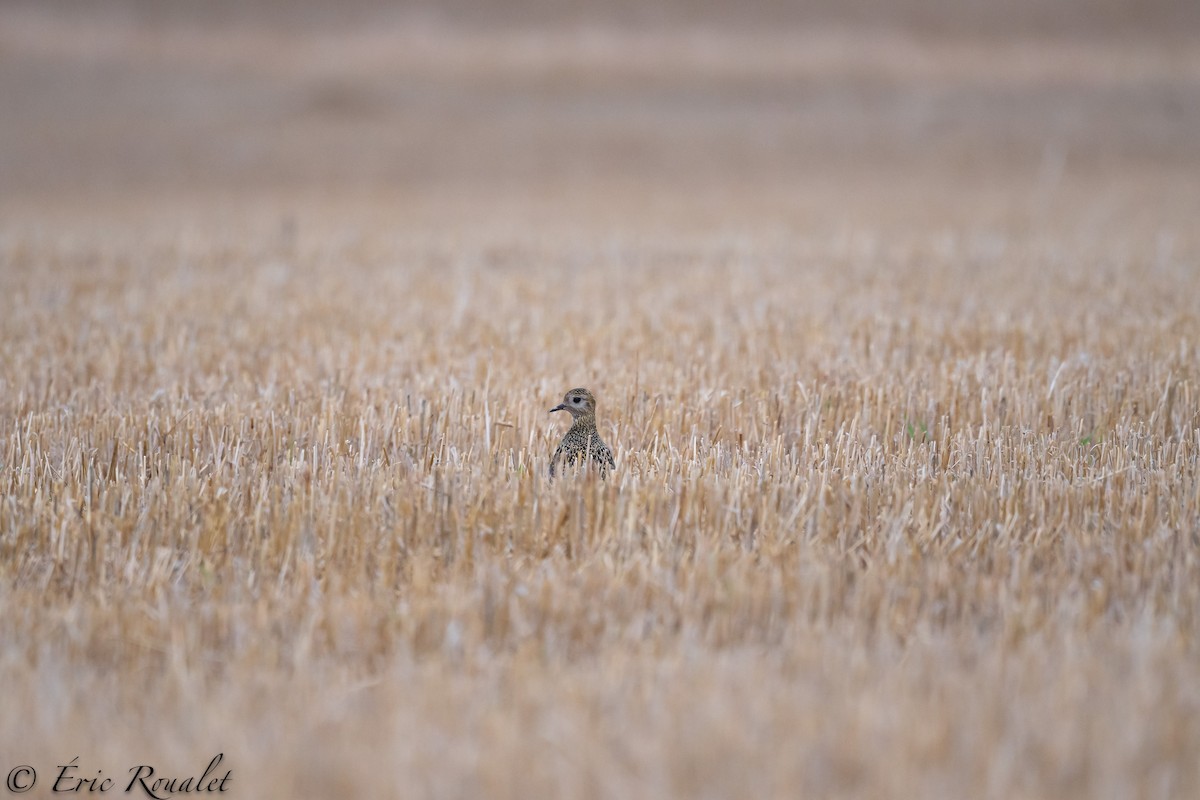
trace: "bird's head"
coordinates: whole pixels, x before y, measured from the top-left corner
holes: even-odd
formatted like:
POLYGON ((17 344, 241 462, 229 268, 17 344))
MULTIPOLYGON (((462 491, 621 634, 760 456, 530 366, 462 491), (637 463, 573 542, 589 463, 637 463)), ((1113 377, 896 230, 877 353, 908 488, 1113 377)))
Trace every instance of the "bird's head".
POLYGON ((587 415, 595 415, 595 399, 591 392, 584 388, 575 388, 566 393, 562 403, 550 410, 551 413, 557 411, 566 410, 575 418, 587 415))

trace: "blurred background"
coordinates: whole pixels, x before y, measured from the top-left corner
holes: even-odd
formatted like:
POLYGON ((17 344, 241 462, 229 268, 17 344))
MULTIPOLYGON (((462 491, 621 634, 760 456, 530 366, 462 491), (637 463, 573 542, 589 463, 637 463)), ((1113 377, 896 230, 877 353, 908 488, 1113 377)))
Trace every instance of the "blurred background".
POLYGON ((542 228, 776 229, 802 232, 841 227, 988 226, 1024 231, 1050 221, 1083 234, 1118 224, 1148 232, 1190 227, 1200 209, 1200 3, 1189 0, 1023 0, 1001 3, 948 0, 697 1, 588 3, 548 0, 491 3, 463 0, 424 5, 355 0, 340 3, 225 0, 104 0, 90 3, 5 0, 0 7, 0 210, 11 223, 66 218, 82 221, 210 220, 232 224, 286 220, 418 229, 484 227, 518 235, 542 228))

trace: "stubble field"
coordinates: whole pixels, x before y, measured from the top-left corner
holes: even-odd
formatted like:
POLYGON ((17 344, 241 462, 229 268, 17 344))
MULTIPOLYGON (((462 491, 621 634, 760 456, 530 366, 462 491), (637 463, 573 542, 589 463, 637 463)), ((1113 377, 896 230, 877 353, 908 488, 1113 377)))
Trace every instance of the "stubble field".
POLYGON ((1200 793, 1200 236, 1200 52, 1163 34, 1050 42, 863 34, 873 47, 848 50, 837 32, 484 33, 444 30, 229 32, 192 23, 106 23, 8 6, 0 83, 21 114, 6 115, 0 229, 0 768, 33 765, 46 797, 62 763, 124 783, 135 764, 186 777, 223 752, 233 797, 1189 797, 1200 793), (578 384, 592 389, 618 468, 611 477, 546 481, 547 461, 567 422, 545 412, 578 384))

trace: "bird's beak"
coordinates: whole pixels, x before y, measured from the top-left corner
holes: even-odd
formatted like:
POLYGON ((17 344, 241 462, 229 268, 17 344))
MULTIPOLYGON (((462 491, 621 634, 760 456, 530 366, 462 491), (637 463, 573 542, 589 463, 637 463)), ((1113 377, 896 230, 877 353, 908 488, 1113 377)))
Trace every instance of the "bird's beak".
POLYGON ((567 406, 564 404, 560 404, 552 409, 550 409, 548 413, 552 413, 558 411, 567 409, 567 406))

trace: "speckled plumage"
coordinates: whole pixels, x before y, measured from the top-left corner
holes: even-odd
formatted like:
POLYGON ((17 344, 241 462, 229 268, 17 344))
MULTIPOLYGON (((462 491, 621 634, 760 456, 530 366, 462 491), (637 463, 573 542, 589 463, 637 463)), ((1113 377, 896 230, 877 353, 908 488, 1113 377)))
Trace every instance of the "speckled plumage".
POLYGON ((609 468, 615 468, 615 463, 611 450, 601 439, 597 430, 595 414, 595 397, 585 388, 576 388, 567 392, 562 403, 549 411, 566 410, 573 416, 573 423, 552 456, 549 468, 549 476, 553 480, 559 465, 567 466, 590 460, 603 478, 609 468))

